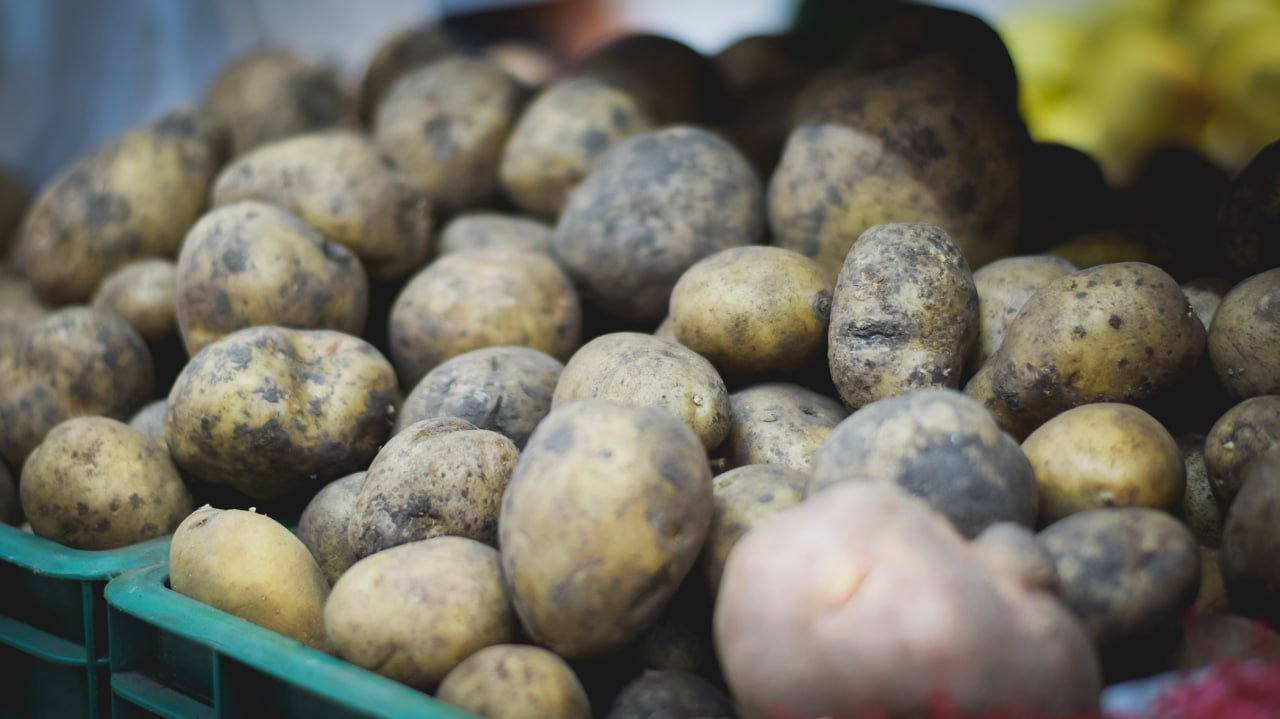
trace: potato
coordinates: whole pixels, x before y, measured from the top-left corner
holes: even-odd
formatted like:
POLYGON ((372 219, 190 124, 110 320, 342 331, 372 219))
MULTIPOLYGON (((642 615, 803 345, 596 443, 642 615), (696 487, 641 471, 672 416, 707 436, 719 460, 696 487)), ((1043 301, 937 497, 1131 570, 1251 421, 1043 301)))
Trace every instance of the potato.
POLYGON ((517 448, 522 448, 536 425, 550 410, 553 393, 563 367, 562 363, 542 352, 524 347, 491 347, 472 351, 450 359, 426 374, 407 396, 397 416, 396 427, 400 429, 427 418, 454 417, 463 419, 480 429, 491 430, 510 438, 517 448))
POLYGON ((1029 529, 1020 524, 1004 521, 991 524, 973 539, 972 546, 994 570, 1018 579, 1023 586, 1056 594, 1061 590, 1061 583, 1053 557, 1046 548, 1029 529))
POLYGON ((552 396, 551 409, 579 400, 590 398, 606 398, 638 406, 660 408, 686 423, 695 433, 708 452, 721 445, 729 430, 729 401, 726 385, 709 361, 682 345, 641 333, 616 332, 599 336, 581 347, 566 363, 552 396))
POLYGON ((1177 440, 1185 469, 1186 486, 1181 505, 1181 515, 1202 547, 1217 549, 1220 545, 1223 516, 1210 482, 1204 453, 1205 439, 1204 435, 1181 435, 1177 440))
POLYGON ((1224 297, 1232 288, 1232 284, 1228 281, 1215 278, 1203 278, 1189 282, 1183 283, 1181 287, 1195 313, 1205 327, 1206 332, 1210 331, 1212 321, 1224 297))
POLYGON ((1226 592, 1220 566, 1220 550, 1212 549, 1201 546, 1200 550, 1201 564, 1201 581, 1195 602, 1192 611, 1198 614, 1206 614, 1232 611, 1226 592))
POLYGON ((1280 394, 1280 353, 1276 349, 1280 344, 1280 267, 1270 270, 1243 280, 1224 297, 1215 315, 1208 339, 1209 355, 1221 383, 1235 398, 1244 399, 1257 396, 1280 394))
POLYGON ((632 96, 593 77, 571 77, 556 81, 541 92, 522 113, 504 148, 499 169, 499 176, 503 190, 521 210, 535 216, 552 219, 559 216, 571 191, 585 178, 598 158, 608 149, 627 137, 656 129, 655 124, 632 96))
POLYGON ((509 439, 489 430, 465 430, 440 433, 429 419, 427 430, 420 434, 414 424, 390 439, 370 464, 347 527, 348 544, 358 559, 402 544, 444 535, 465 537, 489 545, 496 545, 500 502, 521 453, 509 439))
POLYGON ((535 642, 570 660, 596 657, 620 650, 655 621, 692 567, 707 535, 713 508, 712 479, 703 446, 689 426, 661 408, 636 406, 609 399, 585 399, 554 408, 532 434, 503 498, 498 526, 503 574, 524 629, 535 642))
POLYGON ((929 716, 941 696, 957 716, 976 716, 1016 710, 1041 716, 1082 716, 1098 710, 1101 682, 1095 656, 1082 627, 1052 595, 1027 587, 1021 579, 998 571, 924 502, 885 483, 854 482, 837 485, 747 534, 729 556, 716 605, 714 631, 727 682, 743 718, 865 716, 876 710, 884 716, 929 716), (761 587, 786 587, 786 592, 761 592, 761 587))
POLYGON ((803 472, 810 471, 813 456, 829 434, 848 414, 840 402, 798 385, 787 383, 762 383, 737 391, 729 396, 730 428, 722 446, 722 451, 730 468, 754 464, 775 464, 803 472))
POLYGON ((731 700, 713 685, 695 674, 679 671, 657 671, 649 670, 627 684, 617 696, 605 715, 606 719, 647 719, 651 717, 697 717, 701 719, 734 719, 736 714, 731 700))
POLYGON ((804 495, 811 498, 832 485, 852 481, 872 481, 893 483, 928 502, 936 511, 948 518, 960 533, 972 539, 993 522, 1010 521, 1033 527, 1038 507, 1036 480, 1032 466, 1015 441, 997 426, 990 415, 976 402, 955 390, 925 389, 872 403, 850 415, 831 431, 814 457, 812 474, 804 495))
POLYGON ((438 252, 443 255, 470 249, 479 249, 495 246, 534 251, 552 255, 553 227, 531 218, 495 212, 473 212, 456 216, 440 232, 438 252))
POLYGON ((555 79, 560 69, 559 59, 550 46, 541 41, 525 40, 512 38, 488 43, 481 51, 482 56, 498 64, 521 85, 522 90, 528 91, 540 89, 555 79))
POLYGON ((1003 340, 1006 330, 1027 300, 1041 287, 1050 282, 1075 271, 1076 267, 1064 258, 1045 255, 1010 257, 997 260, 973 272, 973 280, 979 299, 978 339, 972 355, 971 366, 979 367, 994 354, 1003 340))
POLYGON ((1231 408, 1216 421, 1205 438, 1204 455, 1211 488, 1224 512, 1232 504, 1244 481, 1250 465, 1271 449, 1280 446, 1280 395, 1269 395, 1245 400, 1231 408))
POLYGON ((309 58, 284 48, 265 48, 245 54, 223 68, 208 90, 207 100, 210 110, 229 132, 232 156, 240 156, 263 144, 306 132, 348 124, 352 118, 350 102, 343 92, 335 72, 309 58))
POLYGON ((886 224, 869 228, 849 252, 835 285, 828 339, 828 356, 833 380, 845 405, 852 411, 881 399, 923 388, 959 388, 964 360, 978 337, 979 299, 968 264, 946 232, 930 224, 886 224))
POLYGON ((693 264, 675 283, 668 303, 677 341, 712 361, 721 371, 745 374, 795 370, 824 349, 832 302, 833 283, 816 263, 798 253, 776 247, 750 246, 721 250, 693 264))
POLYGON ((74 417, 54 426, 28 457, 22 468, 20 494, 23 512, 36 534, 76 549, 99 550, 118 548, 171 533, 193 510, 192 498, 165 450, 119 420, 103 417, 74 417))
POLYGON ((124 420, 151 398, 153 387, 153 364, 145 342, 125 320, 112 313, 85 307, 69 307, 52 313, 28 328, 20 344, 0 354, 0 413, 0 456, 11 466, 20 468, 30 452, 53 426, 70 417, 97 415, 124 420))
POLYGON ((1231 270, 1239 277, 1249 276, 1280 266, 1280 245, 1274 239, 1280 228, 1280 207, 1275 190, 1280 178, 1280 139, 1264 146, 1232 180, 1222 196, 1218 212, 1218 230, 1231 270))
POLYGON ((304 486, 317 487, 366 467, 390 434, 393 408, 399 397, 393 367, 374 347, 357 338, 327 330, 297 330, 264 325, 237 331, 212 343, 192 358, 178 377, 168 397, 165 438, 176 465, 203 481, 230 487, 255 499, 272 499, 304 486))
POLYGON ((656 337, 678 343, 678 340, 675 335, 675 325, 669 314, 658 325, 652 334, 656 337))
POLYGON ((176 303, 176 263, 165 259, 146 259, 132 262, 118 268, 105 277, 93 297, 92 304, 96 309, 115 312, 126 320, 147 343, 156 344, 163 342, 177 333, 176 303))
POLYGON ((643 669, 659 671, 669 670, 693 673, 702 676, 712 676, 716 670, 715 647, 709 632, 711 615, 709 602, 705 611, 694 614, 673 609, 681 603, 679 590, 677 595, 654 623, 640 635, 631 648, 643 669))
POLYGON ((768 187, 769 220, 774 244, 811 256, 835 277, 855 240, 875 225, 904 222, 928 223, 943 228, 973 269, 1012 253, 1016 242, 1019 199, 1019 136, 1011 119, 1001 112, 992 90, 964 77, 958 66, 937 54, 869 75, 847 70, 818 93, 815 103, 798 100, 797 118, 768 187))
POLYGON ((619 36, 599 46, 579 61, 573 69, 577 75, 593 77, 635 98, 654 121, 663 125, 669 124, 715 122, 725 118, 730 109, 727 91, 717 69, 712 61, 685 44, 669 37, 654 34, 632 33, 619 36))
POLYGON ((487 646, 461 662, 443 678, 436 693, 436 698, 468 712, 492 719, 591 719, 592 714, 587 695, 572 669, 554 653, 538 647, 510 644, 487 646))
POLYGON ((740 96, 762 88, 795 82, 804 78, 808 70, 788 47, 787 36, 759 34, 742 37, 729 44, 712 58, 720 72, 727 87, 740 96))
POLYGON ((581 339, 582 313, 579 297, 569 277, 552 259, 540 253, 504 248, 487 248, 454 253, 439 258, 413 277, 398 295, 392 307, 389 320, 390 351, 404 389, 413 388, 427 373, 449 359, 477 349, 498 346, 522 346, 543 352, 563 362, 578 348, 581 339))
POLYGON ((670 294, 680 276, 697 261, 725 248, 760 243, 764 229, 761 183, 744 157, 726 141, 706 130, 685 126, 678 126, 636 135, 614 145, 597 160, 589 174, 573 193, 559 218, 554 239, 554 254, 579 286, 584 298, 615 318, 637 323, 657 323, 667 311, 670 294))
POLYGON ((189 515, 176 529, 169 550, 169 584, 174 591, 317 649, 328 650, 325 633, 324 612, 329 586, 321 570, 303 543, 276 520, 251 511, 218 509, 205 505, 189 515))
POLYGON ((717 592, 725 564, 734 546, 751 529, 800 504, 808 478, 806 473, 782 466, 765 464, 755 464, 736 468, 715 477, 713 482, 714 512, 701 557, 704 572, 712 592, 717 592))
POLYGON ((368 309, 368 281, 359 260, 347 249, 327 240, 290 213, 275 206, 250 200, 211 210, 196 223, 184 244, 177 263, 176 308, 179 329, 188 352, 192 356, 217 339, 247 326, 276 325, 300 329, 331 329, 358 336, 363 330, 368 309))
POLYGON ((27 330, 50 313, 50 309, 42 304, 36 296, 32 287, 26 280, 10 272, 7 267, 0 265, 0 353, 15 349, 20 345, 27 330))
POLYGON ((31 193, 21 179, 0 167, 0 260, 7 259, 9 255, 10 241, 24 214, 31 200, 31 193))
POLYGON ((212 204, 216 207, 247 201, 258 201, 284 208, 330 240, 352 251, 373 280, 394 280, 408 276, 425 264, 432 250, 432 207, 426 194, 393 169, 371 141, 353 130, 337 129, 308 133, 270 143, 238 158, 220 173, 213 188, 212 204))
POLYGON ((459 51, 457 40, 442 25, 432 23, 404 29, 391 35, 375 51, 366 70, 359 88, 357 108, 359 118, 366 126, 370 125, 380 104, 389 88, 408 71, 459 51))
POLYGON ((492 61, 447 56, 407 72, 390 87, 376 114, 371 132, 379 149, 404 171, 411 181, 422 188, 441 212, 448 214, 487 205, 498 189, 498 171, 502 151, 518 110, 518 88, 514 80, 492 61))
POLYGON ((19 494, 11 474, 6 466, 0 461, 0 523, 16 526, 24 522, 19 494))
POLYGON ((1222 578, 1232 606, 1242 615, 1261 618, 1273 627, 1280 627, 1280 567, 1275 560, 1280 548, 1280 537, 1277 533, 1275 519, 1280 512, 1280 449, 1271 449, 1248 467, 1238 496, 1228 509, 1224 525, 1220 555, 1222 578))
POLYGON ((999 349, 968 382, 964 391, 986 405, 1007 432, 1021 439, 1050 418, 1070 408, 1092 402, 1138 402, 1187 374, 1204 351, 1205 330, 1174 280, 1156 266, 1140 263, 1115 263, 1081 270, 1046 284, 1027 301, 1008 328, 999 349))
POLYGON ((131 416, 127 423, 130 427, 149 439, 165 445, 165 419, 167 412, 167 398, 161 398, 145 405, 131 416))
POLYGON ((187 232, 202 212, 220 160, 208 123, 188 108, 171 112, 150 124, 125 132, 75 160, 44 186, 29 210, 17 238, 13 257, 15 266, 31 284, 39 299, 54 306, 88 302, 106 274, 132 260, 145 257, 175 257, 187 232))
POLYGON ((348 541, 348 527, 355 511, 356 501, 365 480, 366 472, 356 472, 331 482, 320 489, 306 506, 298 519, 296 535, 309 550, 331 586, 352 565, 359 559, 348 541))
POLYGON ((488 646, 510 644, 515 638, 517 625, 508 594, 504 588, 498 552, 492 548, 464 537, 438 537, 395 547, 360 560, 337 581, 324 608, 324 627, 338 657, 423 691, 431 691, 462 661, 488 646))

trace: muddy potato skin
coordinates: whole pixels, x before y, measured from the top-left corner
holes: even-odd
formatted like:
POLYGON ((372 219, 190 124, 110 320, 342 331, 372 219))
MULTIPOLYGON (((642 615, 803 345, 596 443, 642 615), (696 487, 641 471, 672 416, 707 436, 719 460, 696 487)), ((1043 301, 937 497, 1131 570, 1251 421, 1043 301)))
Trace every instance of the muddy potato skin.
POLYGON ((0 352, 0 385, 6 389, 0 396, 0 455, 11 467, 21 467, 27 456, 53 426, 70 417, 96 415, 124 420, 152 397, 154 377, 152 361, 145 342, 127 322, 115 314, 86 307, 73 307, 55 311, 30 327, 12 351, 0 352))
POLYGON ((521 453, 508 438, 488 430, 468 430, 440 433, 429 430, 424 438, 411 426, 388 441, 370 465, 348 525, 348 544, 357 557, 363 558, 391 547, 443 535, 461 536, 489 545, 496 545, 499 509, 503 494, 521 453))
POLYGON ((667 313, 670 294, 681 274, 697 261, 720 250, 762 242, 764 228, 761 183, 746 159, 726 141, 706 130, 685 126, 677 126, 633 136, 615 145, 597 160, 591 172, 571 195, 559 219, 554 240, 554 255, 576 281, 585 299, 615 317, 639 323, 656 323, 667 313))
POLYGON ((569 665, 553 653, 539 647, 511 644, 485 647, 461 662, 443 679, 435 695, 437 699, 474 714, 492 719, 591 719, 592 715, 589 700, 580 682, 569 665))
POLYGON ((412 389, 428 372, 449 359, 477 349, 496 346, 522 346, 541 351, 563 362, 580 346, 583 308, 571 280, 555 261, 543 254, 505 248, 487 248, 455 253, 437 259, 412 278, 397 297, 390 312, 389 329, 392 357, 404 388, 412 389))
POLYGON ((960 533, 971 539, 993 522, 1010 521, 1033 527, 1038 507, 1037 487, 1031 464, 1016 442, 1000 429, 980 405, 957 391, 945 389, 926 389, 876 402, 850 415, 831 431, 814 457, 812 474, 804 495, 810 498, 834 484, 866 480, 893 483, 926 500, 938 512, 949 519, 960 533))
POLYGON ((716 476, 713 481, 714 512, 701 558, 703 569, 713 593, 718 589, 725 563, 734 545, 751 529, 799 504, 803 498, 805 486, 809 478, 807 473, 779 465, 755 464, 733 469, 716 476))
POLYGON ((478 249, 496 246, 533 251, 551 255, 554 228, 538 220, 518 215, 495 212, 480 211, 458 215, 444 226, 439 237, 438 254, 443 255, 470 249, 478 249))
POLYGON ((378 48, 372 57, 360 84, 357 108, 361 121, 367 125, 373 120, 377 109, 389 88, 409 70, 444 57, 458 50, 457 41, 442 27, 434 23, 399 31, 387 38, 378 48))
POLYGON ((1076 266, 1064 258, 1045 255, 1002 258, 973 271, 973 279, 979 298, 979 323, 978 340, 973 353, 972 366, 978 367, 993 355, 1003 340, 1006 329, 1016 316, 1024 303, 1041 287, 1049 282, 1076 271, 1076 266))
POLYGON ((32 452, 23 466, 20 493, 23 511, 35 534, 77 549, 98 550, 119 548, 172 532, 193 509, 192 499, 165 450, 119 420, 102 417, 75 417, 56 425, 32 452))
POLYGON ((1043 716, 1074 716, 1097 712, 1101 678, 1094 652, 1081 626, 1052 595, 1027 587, 1020 579, 992 569, 982 555, 925 504, 898 488, 879 483, 849 483, 827 489, 821 501, 807 501, 746 535, 730 555, 716 603, 714 623, 717 646, 726 679, 743 719, 783 716, 864 716, 866 707, 876 707, 890 716, 928 716, 936 696, 946 696, 958 716, 975 716, 1016 706, 1043 716), (788 587, 786 594, 762 594, 759 587, 788 587))
POLYGON ((37 195, 18 233, 13 255, 14 263, 44 303, 59 306, 89 301, 103 277, 124 263, 144 257, 175 257, 188 231, 204 209, 220 158, 207 121, 185 108, 171 113, 149 125, 127 132, 79 158, 50 181, 37 195))
POLYGON ((1236 398, 1243 399, 1256 396, 1280 394, 1280 310, 1280 266, 1243 280, 1224 297, 1215 314, 1208 338, 1209 355, 1219 380, 1236 398))
POLYGON ((395 547, 365 558, 353 565, 335 584, 323 611, 326 634, 339 657, 418 689, 431 692, 460 662, 486 647, 514 642, 518 626, 502 577, 498 552, 489 546, 461 537, 438 537, 395 547))
POLYGON ((737 716, 731 700, 713 685, 698 675, 682 671, 670 670, 649 670, 630 682, 619 692, 606 715, 606 719, 646 719, 650 717, 697 717, 701 719, 732 719, 737 716))
POLYGON ((367 466, 391 433, 393 407, 399 396, 393 367, 371 344, 341 333, 323 330, 295 330, 274 326, 246 328, 219 339, 194 356, 177 378, 168 397, 165 438, 176 465, 206 482, 229 486, 250 497, 260 499, 277 497, 307 484, 318 486, 367 466))
POLYGON ((356 472, 331 482, 320 489, 304 509, 298 520, 296 536, 308 548, 331 586, 359 558, 351 548, 348 539, 348 527, 354 511, 356 501, 365 478, 365 472, 356 472))
POLYGON ((1217 549, 1220 545, 1224 513, 1219 506, 1209 476, 1205 458, 1205 435, 1189 434, 1177 437, 1177 442, 1181 452, 1186 474, 1186 487, 1181 506, 1181 515, 1203 548, 1217 549))
POLYGON ((416 184, 422 188, 442 212, 453 213, 485 205, 493 198, 499 185, 498 172, 502 150, 515 119, 519 100, 517 83, 494 62, 460 57, 447 57, 409 71, 390 87, 376 114, 372 131, 377 146, 416 184))
POLYGON ((211 204, 216 207, 246 201, 257 201, 275 205, 293 214, 329 240, 352 250, 372 279, 393 280, 406 276, 424 265, 432 250, 432 205, 427 195, 386 163, 373 142, 353 130, 333 129, 283 139, 260 147, 238 158, 220 173, 213 188, 211 204))
POLYGON ((531 436, 503 499, 499 523, 499 537, 504 577, 525 631, 537 643, 570 660, 606 655, 623 647, 656 620, 694 564, 706 536, 713 510, 712 477, 703 446, 688 426, 661 408, 635 406, 608 399, 585 399, 553 409, 531 436))
POLYGON ((1280 395, 1269 395, 1248 399, 1234 406, 1215 422, 1206 437, 1204 445, 1204 457, 1211 487, 1221 507, 1225 510, 1234 502, 1250 465, 1273 448, 1280 447, 1280 395))
POLYGON ((236 330, 255 325, 276 325, 304 329, 331 329, 358 336, 363 330, 368 309, 368 280, 358 259, 347 249, 329 241, 287 211, 266 203, 247 201, 211 210, 196 223, 184 244, 177 263, 176 308, 179 329, 189 355, 194 355, 207 344, 236 330))
POLYGON ((967 262, 946 233, 932 224, 880 224, 863 234, 848 254, 835 285, 828 336, 828 357, 833 381, 845 405, 852 411, 875 401, 923 388, 959 388, 964 361, 977 337, 979 300, 967 262))
POLYGON ((174 591, 317 649, 327 650, 323 613, 330 586, 305 545, 285 527, 272 518, 249 511, 217 509, 206 504, 189 515, 175 530, 169 553, 170 585, 174 591))
POLYGON ((534 428, 550 410, 552 397, 563 366, 561 362, 543 352, 523 347, 491 347, 472 351, 448 360, 427 373, 406 398, 397 415, 396 427, 403 428, 423 419, 442 417, 458 417, 466 420, 478 428, 491 430, 507 437, 519 448, 523 447, 534 428))
POLYGON ((570 193, 586 176, 596 161, 609 147, 630 136, 655 129, 655 124, 634 98, 594 77, 573 77, 555 81, 539 94, 522 113, 503 151, 499 174, 503 190, 521 210, 535 216, 553 219, 559 216, 570 193))
POLYGON ((1073 407, 1092 402, 1137 402, 1188 373, 1205 350, 1205 331, 1177 284, 1163 270, 1145 263, 1128 262, 1099 265, 1056 279, 1035 292, 1006 330, 1005 339, 996 352, 968 382, 964 391, 984 404, 1008 432, 1021 439, 1053 416, 1073 407))
POLYGON ((602 335, 584 345, 566 363, 552 396, 551 409, 579 400, 590 398, 606 398, 641 406, 663 408, 690 426, 708 451, 716 449, 728 434, 730 421, 728 392, 723 380, 709 361, 682 345, 642 333, 618 332, 602 335))
POLYGON ((1186 484, 1186 468, 1176 441, 1156 419, 1141 409, 1127 403, 1089 403, 1062 413, 1040 426, 1022 444, 1022 449, 1034 467, 1039 496, 1039 522, 1046 525, 1080 511, 1114 507, 1146 507, 1173 512, 1182 500, 1186 484))
POLYGON ((743 374, 795 370, 824 349, 830 314, 834 283, 815 262, 795 252, 765 245, 725 249, 701 260, 684 272, 673 288, 668 307, 677 341, 707 358, 723 371, 743 374))
POLYGON ((786 383, 762 383, 737 391, 729 396, 730 428, 721 448, 730 468, 756 464, 779 465, 806 473, 811 469, 813 457, 832 429, 847 417, 848 413, 839 401, 797 385, 786 383))
POLYGON ((176 263, 163 259, 147 259, 126 264, 105 277, 93 297, 92 304, 95 308, 114 312, 127 320, 148 343, 160 343, 177 333, 176 304, 176 263))
POLYGON ((1239 494, 1228 510, 1223 531, 1220 561, 1223 582, 1232 606, 1242 615, 1260 617, 1275 627, 1280 627, 1280 571, 1275 560, 1280 547, 1276 532, 1275 518, 1280 510, 1280 450, 1273 449, 1250 466, 1239 494))

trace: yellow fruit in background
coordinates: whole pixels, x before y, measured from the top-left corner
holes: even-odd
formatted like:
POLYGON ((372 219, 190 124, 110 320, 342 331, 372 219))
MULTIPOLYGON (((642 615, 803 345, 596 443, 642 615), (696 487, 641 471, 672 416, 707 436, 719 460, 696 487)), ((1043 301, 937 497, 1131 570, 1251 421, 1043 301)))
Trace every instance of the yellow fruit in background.
POLYGON ((1180 36, 1184 38, 1200 53, 1206 53, 1218 43, 1225 33, 1241 25, 1260 21, 1270 17, 1280 16, 1280 3, 1273 0, 1190 0, 1180 3, 1174 15, 1171 26, 1180 36))
POLYGON ((1036 142, 1063 144, 1082 151, 1098 159, 1098 155, 1102 150, 1102 131, 1100 115, 1082 98, 1074 94, 1060 98, 1050 99, 1027 98, 1024 102, 1024 118, 1031 136, 1036 142))
POLYGON ((997 30, 1006 44, 1016 69, 1023 112, 1060 99, 1069 91, 1073 76, 1073 68, 1085 30, 1083 13, 1059 6, 1034 6, 1013 13, 997 30))
POLYGON ((1260 15, 1239 24, 1224 33, 1210 50, 1205 59, 1205 74, 1219 101, 1232 115, 1242 120, 1250 141, 1265 143, 1280 136, 1280 15, 1260 15))

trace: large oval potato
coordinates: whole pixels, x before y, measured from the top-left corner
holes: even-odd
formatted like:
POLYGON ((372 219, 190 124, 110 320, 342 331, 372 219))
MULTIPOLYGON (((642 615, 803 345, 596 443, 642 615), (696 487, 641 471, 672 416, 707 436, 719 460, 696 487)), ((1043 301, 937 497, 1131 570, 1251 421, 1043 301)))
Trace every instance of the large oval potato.
POLYGON ((832 429, 849 415, 839 401, 795 384, 783 383, 762 383, 740 390, 729 396, 729 430, 721 447, 722 452, 730 468, 754 464, 774 464, 805 472, 810 470, 813 457, 832 429))
POLYGON ((1276 561, 1280 543, 1276 530, 1276 518, 1280 513, 1280 449, 1273 449, 1253 463, 1248 470, 1239 494, 1227 512, 1220 555, 1222 578, 1232 606, 1243 615, 1261 617, 1275 627, 1280 627, 1280 568, 1276 561))
POLYGON ((1249 466, 1273 448, 1280 447, 1280 395, 1269 395, 1247 399, 1232 407, 1213 424, 1205 439, 1204 454, 1210 485, 1224 511, 1230 507, 1244 482, 1249 466))
POLYGON ((718 590, 725 564, 733 548, 746 533, 776 516, 801 503, 809 477, 806 473, 778 465, 756 464, 733 469, 715 477, 713 481, 714 512, 701 557, 703 569, 713 594, 718 590))
POLYGON ((486 211, 477 211, 456 216, 443 227, 438 238, 438 254, 443 255, 469 249, 479 249, 496 246, 535 251, 551 256, 554 228, 537 220, 517 215, 486 211))
POLYGON ((533 640, 568 659, 583 659, 618 651, 657 619, 694 563, 707 534, 713 507, 712 477, 702 444, 688 426, 662 408, 640 407, 608 399, 585 399, 553 409, 531 436, 503 499, 499 523, 503 575, 524 628, 533 640))
POLYGON ((1049 282, 1076 271, 1076 267, 1067 259, 1048 255, 1005 257, 973 271, 973 279, 979 300, 978 340, 974 348, 971 365, 979 368, 999 347, 1009 326, 1027 300, 1041 287, 1049 282))
POLYGON ((1280 394, 1280 310, 1280 266, 1241 281, 1224 296, 1214 316, 1208 339, 1209 356, 1220 381, 1236 398, 1245 399, 1256 396, 1280 394))
POLYGON ((93 296, 92 304, 96 309, 112 311, 124 318, 149 344, 161 343, 177 333, 176 302, 176 264, 169 260, 156 258, 135 261, 122 266, 106 276, 93 296))
POLYGON ((481 649, 460 663, 443 678, 436 694, 437 698, 461 709, 491 719, 592 719, 589 700, 581 684, 570 666, 554 653, 538 647, 502 643, 481 649))
POLYGON ((362 471, 354 473, 333 481, 321 488, 303 510, 298 520, 296 535, 309 550, 331 586, 359 558, 351 548, 348 539, 348 529, 366 473, 362 471))

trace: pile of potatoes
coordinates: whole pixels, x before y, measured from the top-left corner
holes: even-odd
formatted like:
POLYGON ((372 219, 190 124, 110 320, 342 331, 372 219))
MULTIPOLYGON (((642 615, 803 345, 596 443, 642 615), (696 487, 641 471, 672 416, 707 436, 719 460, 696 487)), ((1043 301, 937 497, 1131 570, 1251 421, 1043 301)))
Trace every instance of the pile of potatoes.
POLYGON ((1071 148, 1032 144, 1017 111, 1015 71, 997 35, 974 17, 921 5, 886 5, 836 57, 817 57, 793 36, 751 36, 711 58, 660 35, 623 35, 539 81, 434 26, 391 37, 354 85, 287 49, 252 53, 225 70, 199 104, 177 109, 86 154, 30 198, 0 182, 0 230, 12 235, 0 285, 0 518, 67 546, 98 551, 171 534, 171 589, 485 717, 751 717, 1090 716, 1110 683, 1280 647, 1280 206, 1280 141, 1232 177, 1171 150, 1131 187, 1107 187, 1091 158, 1071 148))

